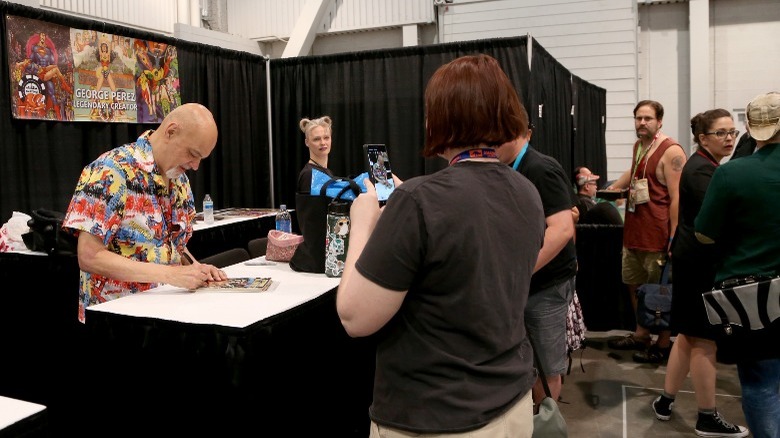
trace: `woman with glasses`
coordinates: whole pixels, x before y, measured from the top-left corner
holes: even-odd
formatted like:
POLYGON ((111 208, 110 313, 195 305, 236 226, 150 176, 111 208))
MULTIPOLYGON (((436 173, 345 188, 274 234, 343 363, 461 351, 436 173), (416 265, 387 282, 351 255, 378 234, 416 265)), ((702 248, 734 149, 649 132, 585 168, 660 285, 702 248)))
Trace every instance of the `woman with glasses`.
POLYGON ((715 275, 714 251, 706 247, 695 238, 694 223, 713 174, 722 159, 731 155, 739 133, 729 112, 724 109, 713 109, 696 115, 691 120, 691 128, 697 148, 684 166, 680 181, 679 221, 672 246, 673 285, 672 326, 678 333, 677 339, 672 348, 668 361, 663 393, 651 404, 657 419, 669 421, 675 396, 690 371, 698 407, 698 418, 695 429, 699 436, 742 437, 747 435, 749 431, 745 427, 732 424, 724 420, 717 411, 715 398, 716 378, 716 331, 708 322, 702 299, 702 293, 712 288, 715 275))

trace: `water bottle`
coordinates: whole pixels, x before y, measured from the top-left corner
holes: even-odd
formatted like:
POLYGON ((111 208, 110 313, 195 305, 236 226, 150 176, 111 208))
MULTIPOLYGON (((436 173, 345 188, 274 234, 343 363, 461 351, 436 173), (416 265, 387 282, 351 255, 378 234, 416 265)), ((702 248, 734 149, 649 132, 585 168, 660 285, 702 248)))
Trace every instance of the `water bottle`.
POLYGON ((280 210, 277 214, 275 219, 276 223, 276 230, 291 233, 291 216, 289 212, 286 208, 286 204, 280 204, 280 210))
POLYGON ((348 246, 350 222, 349 214, 350 208, 350 204, 346 202, 333 201, 329 204, 327 214, 327 223, 325 247, 325 274, 329 277, 341 277, 344 268, 348 246))
POLYGON ((214 224, 214 205, 212 200, 209 194, 206 194, 203 203, 203 212, 204 222, 207 224, 214 224))

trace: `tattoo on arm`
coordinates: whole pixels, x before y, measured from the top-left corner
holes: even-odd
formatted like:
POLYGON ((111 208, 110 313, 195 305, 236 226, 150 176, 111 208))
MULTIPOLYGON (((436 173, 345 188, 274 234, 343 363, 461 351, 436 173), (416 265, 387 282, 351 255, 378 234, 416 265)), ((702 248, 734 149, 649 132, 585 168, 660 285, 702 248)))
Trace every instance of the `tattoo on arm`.
POLYGON ((674 156, 672 160, 672 169, 677 172, 681 172, 684 166, 685 162, 685 161, 682 156, 674 156))

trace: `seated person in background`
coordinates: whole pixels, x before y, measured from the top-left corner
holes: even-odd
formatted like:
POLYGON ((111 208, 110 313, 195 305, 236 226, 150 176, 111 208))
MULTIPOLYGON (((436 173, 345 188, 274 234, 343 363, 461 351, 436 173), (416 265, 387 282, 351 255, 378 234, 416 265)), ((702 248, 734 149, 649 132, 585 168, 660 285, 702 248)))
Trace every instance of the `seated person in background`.
POLYGON ((578 223, 583 224, 617 225, 623 225, 623 220, 617 208, 611 202, 598 202, 594 207, 587 211, 580 219, 578 223))
POLYGON ((578 224, 593 224, 622 225, 623 221, 618 210, 609 202, 597 202, 595 198, 598 189, 597 182, 600 177, 592 173, 588 168, 583 166, 575 168, 573 179, 577 188, 577 200, 575 207, 579 212, 578 224))
POLYGON ((300 128, 305 135, 305 144, 309 151, 309 160, 300 172, 298 177, 297 188, 298 192, 310 193, 312 176, 312 169, 316 169, 329 175, 333 176, 332 172, 328 169, 328 156, 331 150, 332 121, 328 115, 315 119, 302 118, 299 123, 300 128))
POLYGON ((67 212, 62 228, 78 236, 78 260, 81 271, 78 318, 84 323, 86 307, 149 289, 161 282, 189 289, 205 286, 208 281, 228 279, 225 273, 211 265, 197 263, 187 251, 186 244, 192 234, 192 224, 195 214, 194 202, 186 170, 197 170, 201 160, 207 157, 216 146, 217 128, 211 112, 203 105, 191 103, 177 107, 165 118, 157 130, 147 131, 134 142, 108 151, 83 169, 67 212))
POLYGON ((573 175, 573 180, 575 184, 577 195, 575 206, 578 210, 580 219, 589 210, 596 206, 595 198, 597 189, 597 182, 600 176, 593 174, 587 167, 579 166, 575 168, 573 175))

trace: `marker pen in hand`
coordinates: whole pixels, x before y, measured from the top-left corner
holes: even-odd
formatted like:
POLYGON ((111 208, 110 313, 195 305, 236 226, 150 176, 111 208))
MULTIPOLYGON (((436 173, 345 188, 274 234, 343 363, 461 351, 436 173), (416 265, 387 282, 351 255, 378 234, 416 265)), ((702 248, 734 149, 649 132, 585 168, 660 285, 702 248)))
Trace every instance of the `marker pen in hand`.
POLYGON ((193 259, 191 258, 187 252, 182 252, 181 254, 184 259, 191 265, 195 264, 194 263, 193 259))

